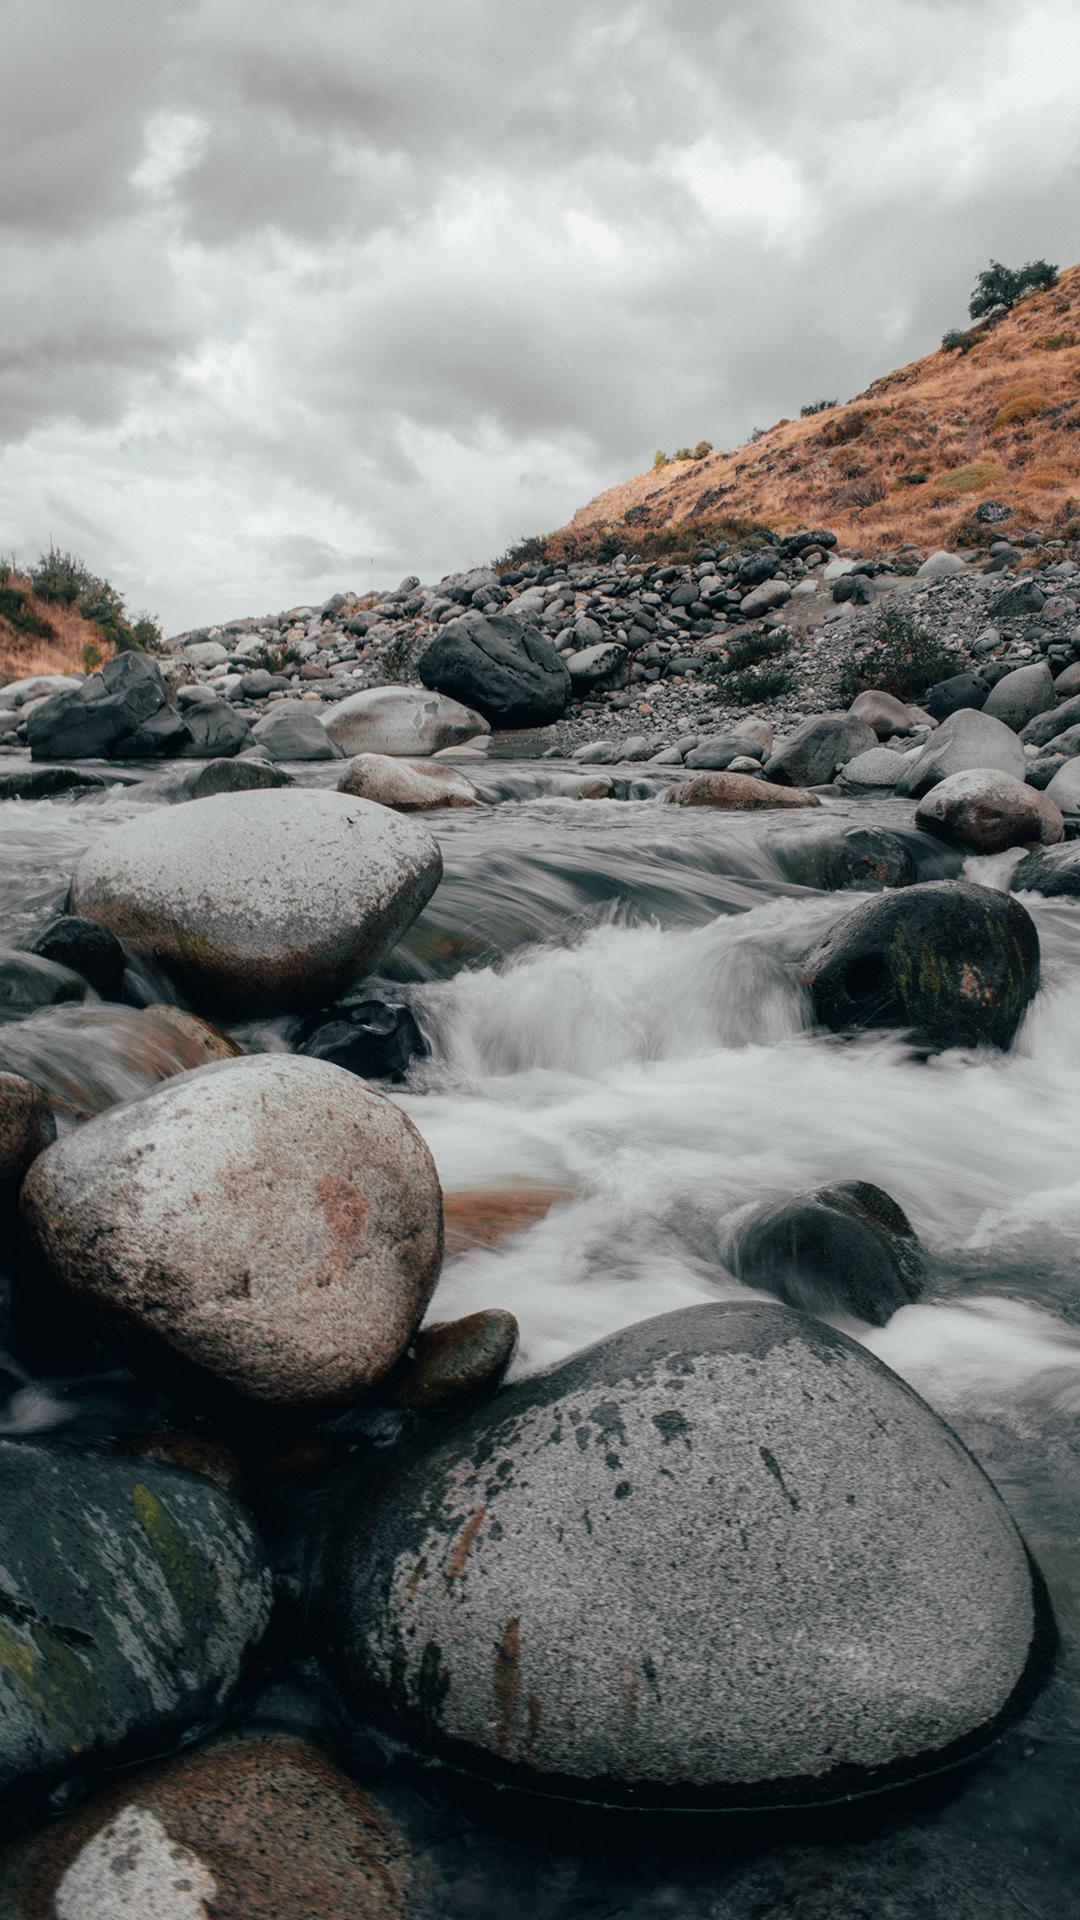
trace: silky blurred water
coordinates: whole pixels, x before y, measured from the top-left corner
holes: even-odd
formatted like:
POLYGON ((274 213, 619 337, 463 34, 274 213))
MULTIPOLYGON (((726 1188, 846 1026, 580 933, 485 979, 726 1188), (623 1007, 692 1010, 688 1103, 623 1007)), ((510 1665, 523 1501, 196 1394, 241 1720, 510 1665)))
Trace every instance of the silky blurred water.
MULTIPOLYGON (((582 801, 566 790, 576 777, 534 764, 482 769, 485 811, 430 815, 447 873, 428 909, 382 969, 384 985, 410 1003, 432 1051, 392 1093, 428 1140, 446 1190, 539 1184, 567 1190, 542 1221, 498 1246, 448 1260, 428 1318, 509 1306, 520 1320, 519 1377, 644 1316, 744 1292, 723 1263, 732 1219, 752 1201, 831 1180, 871 1180, 901 1204, 930 1254, 927 1294, 880 1329, 837 1320, 951 1421, 997 1482, 1047 1574, 1065 1644, 1057 1672, 1031 1714, 981 1768, 922 1800, 890 1795, 852 1812, 781 1821, 613 1822, 597 1815, 524 1815, 513 1794, 474 1806, 445 1780, 392 1769, 383 1787, 442 1867, 441 1912, 499 1916, 709 1915, 714 1920, 1054 1917, 1076 1911, 1080 1586, 1080 1274, 1080 903, 1023 896, 1042 941, 1042 983, 1011 1052, 921 1053, 896 1034, 847 1040, 819 1033, 788 962, 839 916, 860 910, 865 895, 821 892, 783 878, 776 854, 849 823, 887 825, 907 839, 923 880, 961 872, 961 858, 914 831, 910 803, 830 798, 807 815, 728 815, 667 805, 659 781, 629 784, 622 799, 582 801)), ((112 793, 0 806, 0 886, 5 944, 27 944, 61 908, 80 848, 147 803, 112 793)), ((3 1432, 107 1430, 112 1393, 128 1426, 144 1418, 137 1387, 31 1378, 23 1369, 0 1416, 3 1432)), ((27 1070, 65 1044, 59 1009, 10 1037, 27 1070)), ((284 1018, 235 1029, 247 1048, 289 1048, 299 1023, 284 1018)), ((138 1095, 96 1054, 86 1017, 78 1028, 83 1072, 113 1073, 114 1098, 138 1095)), ((981 883, 1007 888, 1015 855, 966 863, 981 883)), ((293 1686, 328 1739, 324 1694, 294 1676, 293 1686)))

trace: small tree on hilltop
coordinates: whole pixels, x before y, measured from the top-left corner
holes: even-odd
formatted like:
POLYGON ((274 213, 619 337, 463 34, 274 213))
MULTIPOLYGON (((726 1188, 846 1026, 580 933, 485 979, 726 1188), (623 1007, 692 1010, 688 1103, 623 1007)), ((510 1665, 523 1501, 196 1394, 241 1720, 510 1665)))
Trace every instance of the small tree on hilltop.
POLYGON ((1051 288, 1058 280, 1058 267, 1043 260, 1027 263, 1022 269, 1010 269, 992 260, 989 267, 979 273, 969 309, 971 319, 978 319, 993 313, 1010 311, 1024 294, 1031 290, 1051 288))

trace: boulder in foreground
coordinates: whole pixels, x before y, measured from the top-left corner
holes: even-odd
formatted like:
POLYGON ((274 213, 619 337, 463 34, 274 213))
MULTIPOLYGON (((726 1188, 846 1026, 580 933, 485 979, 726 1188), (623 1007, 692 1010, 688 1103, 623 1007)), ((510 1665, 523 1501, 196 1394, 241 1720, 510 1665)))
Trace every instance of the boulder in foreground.
POLYGON ((111 1109, 38 1157, 23 1186, 21 1205, 31 1235, 62 1282, 97 1316, 112 1343, 136 1369, 172 1388, 248 1405, 317 1414, 353 1403, 393 1368, 417 1328, 437 1280, 442 1252, 441 1195, 431 1155, 402 1111, 351 1074, 320 1060, 266 1053, 212 1064, 171 1081, 141 1100, 111 1109))
POLYGON ((883 1327, 895 1311, 919 1297, 922 1290, 923 1259, 919 1243, 903 1211, 891 1197, 869 1182, 857 1181, 828 1185, 807 1193, 764 1204, 740 1225, 728 1263, 746 1285, 771 1293, 786 1304, 812 1314, 846 1312, 883 1327))
POLYGON ((68 911, 103 924, 138 955, 167 972, 199 1010, 232 1018, 306 1009, 333 1001, 360 976, 373 970, 426 905, 443 873, 438 847, 424 827, 370 802, 316 789, 228 793, 164 814, 156 809, 105 834, 81 857, 72 883, 68 911))
POLYGON ((1043 792, 1009 774, 989 769, 971 769, 950 776, 933 787, 920 803, 915 814, 916 825, 939 838, 958 843, 982 856, 1035 842, 1050 846, 1061 840, 1065 825, 1059 808, 1043 792))
POLYGON ((426 756, 490 732, 489 722, 480 714, 443 695, 418 687, 386 686, 353 694, 323 712, 320 719, 330 740, 348 757, 368 753, 396 756, 426 756))
POLYGON ((916 1030, 938 1047, 1009 1046, 1039 983, 1040 949, 1035 925, 1019 903, 998 892, 964 879, 921 883, 864 904, 836 924, 797 969, 810 990, 819 1023, 837 1031, 891 1027, 916 1030))
POLYGON ((571 691, 570 674, 549 638, 535 628, 507 615, 488 616, 472 611, 442 626, 419 660, 417 672, 423 684, 479 712, 495 729, 508 730, 547 726, 561 718, 571 691))
POLYGON ((764 779, 746 773, 726 772, 700 773, 669 792, 667 800, 684 807, 707 807, 738 811, 768 810, 817 807, 821 804, 816 795, 792 790, 790 786, 777 786, 764 779))
POLYGON ((0 1504, 4 1517, 4 1611, 0 1626, 0 1791, 24 1788, 70 1771, 100 1765, 115 1754, 155 1753, 220 1715, 241 1673, 244 1656, 266 1628, 271 1606, 271 1575, 253 1523, 238 1501, 200 1475, 82 1447, 0 1439, 0 1504))
POLYGON ((994 1488, 956 1437, 900 1379, 840 1332, 783 1306, 735 1303, 693 1307, 638 1324, 507 1392, 442 1436, 417 1438, 391 1457, 376 1506, 359 1479, 329 1523, 315 1622, 349 1706, 450 1763, 520 1787, 614 1804, 662 1807, 761 1807, 835 1800, 934 1772, 983 1749, 1028 1706, 1044 1675, 1053 1629, 1017 1530, 994 1488))

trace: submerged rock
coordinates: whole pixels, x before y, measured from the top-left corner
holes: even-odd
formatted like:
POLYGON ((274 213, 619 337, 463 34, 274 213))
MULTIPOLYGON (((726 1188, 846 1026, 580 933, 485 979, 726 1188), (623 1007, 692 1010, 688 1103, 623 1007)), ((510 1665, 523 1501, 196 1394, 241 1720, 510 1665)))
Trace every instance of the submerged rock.
POLYGON ((429 1050, 410 1008, 374 997, 366 989, 359 989, 356 995, 309 1017, 300 1029, 297 1050, 308 1057, 325 1060, 365 1078, 402 1080, 413 1060, 426 1056, 429 1050))
POLYGON ((452 1322, 431 1324, 418 1333, 388 1385, 388 1397, 393 1406, 431 1412, 449 1407, 499 1386, 513 1358, 518 1338, 518 1324, 514 1315, 506 1310, 486 1309, 452 1322))
POLYGON ((377 966, 431 898, 443 870, 439 848, 423 826, 369 802, 321 790, 221 794, 179 812, 146 814, 107 833, 81 857, 69 896, 69 911, 105 925, 146 961, 164 970, 198 1009, 237 1018, 325 1005, 377 966))
POLYGON ((1040 848, 1030 853, 1018 863, 1011 877, 1010 886, 1013 891, 1035 891, 1046 897, 1064 895, 1080 896, 1080 840, 1061 843, 1050 848, 1040 848))
POLYGON ((914 1029, 940 1048, 989 1044, 1007 1049, 1039 984, 1039 939, 1032 919, 1015 900, 966 879, 922 883, 865 903, 833 926, 820 944, 806 956, 797 970, 810 991, 819 1023, 835 1030, 893 1027, 914 1029))
POLYGON ((441 1195, 429 1151, 401 1110, 353 1076, 323 1061, 266 1053, 212 1064, 168 1083, 138 1102, 113 1108, 39 1157, 22 1188, 22 1210, 31 1234, 58 1277, 96 1315, 113 1347, 149 1377, 178 1390, 256 1406, 316 1414, 352 1403, 392 1369, 417 1328, 437 1280, 442 1251, 441 1195))
POLYGON ((168 1005, 139 1009, 111 1004, 45 1008, 22 1020, 0 1025, 0 1067, 19 1073, 46 1093, 58 1112, 81 1121, 124 1100, 138 1099, 160 1081, 219 1058, 242 1053, 242 1049, 211 1025, 168 1005))
POLYGON ((570 673, 549 638, 532 626, 507 615, 488 616, 472 611, 443 625, 421 656, 416 670, 422 683, 479 712, 492 727, 505 730, 547 726, 561 718, 571 691, 570 673))
POLYGON ((572 1187, 531 1186, 518 1188, 468 1189, 446 1193, 443 1202, 446 1258, 454 1256, 476 1246, 493 1247, 510 1235, 525 1230, 544 1218, 555 1203, 572 1197, 572 1187))
POLYGON ((289 1733, 258 1729, 226 1734, 99 1792, 77 1812, 9 1848, 0 1862, 0 1913, 13 1920, 156 1920, 312 1920, 408 1920, 425 1911, 426 1880, 409 1844, 386 1813, 316 1745, 289 1733))
POLYGON ((157 804, 174 804, 230 793, 281 788, 293 785, 292 777, 280 769, 263 762, 223 757, 197 763, 178 763, 143 781, 134 789, 133 797, 157 804))
POLYGON ((858 755, 877 746, 877 737, 871 726, 854 713, 835 712, 807 717, 774 751, 764 764, 765 779, 782 786, 802 788, 830 783, 837 769, 858 755))
POLYGON ((45 959, 78 973, 103 1000, 118 1002, 121 998, 126 961, 121 944, 108 930, 94 922, 70 915, 64 915, 55 920, 35 942, 31 952, 45 959))
POLYGON ((1061 840, 1065 825, 1060 810, 1046 794, 1004 772, 984 769, 972 769, 952 775, 933 787, 921 801, 915 815, 916 825, 937 837, 960 844, 983 856, 1036 841, 1049 845, 1061 840))
POLYGON ((353 759, 339 781, 337 791, 362 798, 402 813, 449 808, 474 808, 485 804, 476 787, 449 763, 429 760, 416 764, 386 755, 360 754, 353 759))
POLYGON ((500 1396, 438 1437, 422 1436, 393 1453, 374 1504, 367 1469, 327 1519, 327 1546, 315 1599, 315 1627, 350 1707, 452 1764, 525 1788, 628 1806, 747 1807, 828 1801, 932 1773, 983 1749, 1028 1706, 1044 1676, 1053 1629, 1018 1532, 995 1490, 957 1438, 898 1377, 833 1328, 781 1306, 736 1303, 694 1307, 643 1322, 500 1396))
POLYGON ((489 722, 479 713, 446 696, 417 687, 386 686, 353 694, 323 712, 321 719, 329 737, 348 757, 368 753, 407 757, 424 756, 490 732, 489 722))
POLYGON ((88 981, 70 967, 23 950, 0 947, 0 1011, 6 1015, 27 1013, 36 1008, 85 999, 88 981))
POLYGON ((728 1263, 746 1285, 772 1293, 788 1305, 812 1314, 842 1311, 883 1327, 896 1310, 920 1297, 923 1263, 920 1245, 903 1211, 885 1192, 868 1182, 837 1183, 761 1206, 739 1227, 728 1263))
POLYGON ((768 810, 818 807, 820 802, 817 796, 785 786, 772 785, 767 779, 744 773, 728 772, 713 772, 699 774, 670 791, 666 798, 671 802, 684 807, 704 806, 739 811, 768 810))
POLYGON ((25 1787, 111 1759, 155 1752, 219 1717, 240 1675, 243 1658, 268 1625, 272 1578, 252 1521, 238 1502, 199 1475, 81 1447, 0 1439, 0 1502, 4 1517, 4 1605, 0 1628, 0 1790, 25 1787))
POLYGON ((785 841, 772 840, 769 849, 787 881, 828 890, 851 889, 873 891, 913 885, 918 875, 911 851, 898 836, 880 828, 849 827, 819 840, 814 829, 785 841))
POLYGON ((0 1070, 0 1187, 20 1182, 36 1156, 56 1140, 56 1128, 50 1103, 39 1088, 18 1074, 0 1070))

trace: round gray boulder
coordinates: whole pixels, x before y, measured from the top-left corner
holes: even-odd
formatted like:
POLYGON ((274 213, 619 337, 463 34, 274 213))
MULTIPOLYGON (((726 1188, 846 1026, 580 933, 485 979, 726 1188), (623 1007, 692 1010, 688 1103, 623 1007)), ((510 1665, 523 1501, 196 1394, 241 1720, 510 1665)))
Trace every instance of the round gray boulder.
POLYGON ((116 1754, 130 1760, 169 1747, 201 1722, 209 1727, 219 1718, 241 1673, 244 1657, 266 1628, 271 1610, 271 1575, 253 1522, 238 1500, 200 1474, 78 1447, 0 1439, 0 1505, 4 1515, 3 1612, 0 1622, 0 1790, 25 1789, 69 1772, 99 1766, 116 1754))
POLYGON ((315 1614, 320 1638, 351 1708, 451 1763, 524 1788, 623 1805, 746 1808, 835 1800, 936 1771, 981 1750, 1028 1705, 1044 1675, 1053 1625, 1018 1532, 994 1488, 955 1436, 898 1377, 839 1332, 785 1306, 733 1303, 690 1308, 643 1322, 505 1393, 443 1435, 415 1440, 390 1459, 374 1505, 368 1469, 331 1519, 315 1614))
POLYGON ((1003 676, 993 687, 981 709, 984 714, 998 718, 1018 733, 1031 721, 1043 713, 1054 709, 1056 704, 1055 684, 1048 663, 1044 662, 1019 668, 1003 676))
POLYGON ((857 715, 836 712, 807 717, 764 763, 765 778, 773 784, 801 787, 830 783, 837 768, 877 746, 877 737, 871 726, 857 715))
POLYGON ((422 687, 384 686, 356 693, 323 711, 321 721, 329 738, 347 757, 366 753, 409 756, 426 756, 490 732, 489 723, 481 714, 440 693, 422 687))
POLYGON ((910 762, 895 788, 897 796, 920 798, 934 786, 952 774, 974 768, 994 769, 1011 774, 1020 781, 1025 779, 1026 759, 1022 745, 1015 732, 1001 720, 971 708, 962 708, 949 715, 935 731, 916 761, 910 762))
POLYGON ((935 785, 920 802, 915 815, 916 826, 940 838, 960 844, 977 854, 988 855, 1033 842, 1051 845, 1062 839, 1064 824, 1061 812, 1051 798, 1033 786, 1000 771, 976 768, 952 775, 935 785))
POLYGON ((368 801, 318 789, 223 794, 168 812, 154 810, 103 835, 81 858, 72 881, 68 912, 98 921, 142 957, 165 970, 198 1010, 233 1018, 307 1009, 334 1001, 357 978, 374 970, 423 909, 442 875, 441 853, 425 827, 368 801))
POLYGON ((111 1108, 38 1157, 22 1187, 21 1206, 29 1231, 55 1273, 101 1321, 111 1342, 139 1370, 173 1388, 264 1407, 320 1414, 352 1403, 393 1368, 417 1328, 437 1280, 442 1254, 441 1194, 431 1155, 401 1109, 345 1070, 320 1059, 265 1053, 217 1062, 179 1076, 141 1100, 111 1108))
POLYGON ((908 763, 903 755, 890 749, 878 746, 858 754, 844 765, 837 777, 841 786, 854 789, 892 789, 906 771, 908 763))

